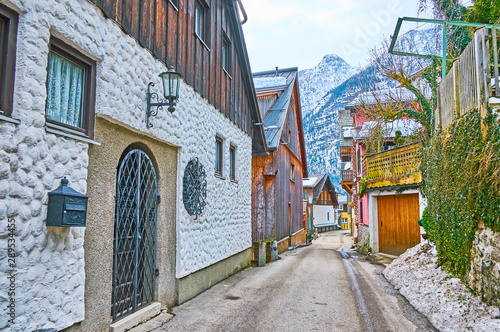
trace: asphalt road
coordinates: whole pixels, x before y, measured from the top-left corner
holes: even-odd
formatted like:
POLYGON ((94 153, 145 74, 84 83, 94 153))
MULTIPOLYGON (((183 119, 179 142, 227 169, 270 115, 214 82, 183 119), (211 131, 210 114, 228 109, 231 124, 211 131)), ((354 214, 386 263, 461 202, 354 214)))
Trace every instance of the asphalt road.
POLYGON ((189 301, 172 309, 173 318, 156 331, 385 331, 403 332, 410 331, 436 331, 429 322, 410 305, 385 279, 381 274, 383 266, 371 263, 351 250, 352 239, 343 230, 323 234, 309 246, 296 249, 281 255, 279 260, 260 268, 250 268, 225 280, 189 301))

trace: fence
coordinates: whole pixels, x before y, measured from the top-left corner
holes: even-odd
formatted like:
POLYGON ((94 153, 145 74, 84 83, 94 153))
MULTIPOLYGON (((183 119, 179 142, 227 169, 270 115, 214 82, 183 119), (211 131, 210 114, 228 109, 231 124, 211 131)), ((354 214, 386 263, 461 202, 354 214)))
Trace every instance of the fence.
POLYGON ((435 114, 436 122, 436 126, 440 126, 444 128, 448 125, 455 119, 469 112, 474 109, 481 109, 484 115, 487 106, 497 101, 489 99, 494 96, 500 96, 499 82, 498 53, 498 26, 491 29, 485 28, 478 29, 475 33, 473 39, 458 59, 455 60, 451 69, 441 83, 438 92, 438 107, 435 114))
POLYGON ((388 186, 416 184, 421 182, 421 174, 419 170, 420 160, 419 156, 421 147, 421 143, 415 143, 375 154, 369 155, 364 158, 364 173, 367 177, 366 184, 366 188, 376 188, 388 186))

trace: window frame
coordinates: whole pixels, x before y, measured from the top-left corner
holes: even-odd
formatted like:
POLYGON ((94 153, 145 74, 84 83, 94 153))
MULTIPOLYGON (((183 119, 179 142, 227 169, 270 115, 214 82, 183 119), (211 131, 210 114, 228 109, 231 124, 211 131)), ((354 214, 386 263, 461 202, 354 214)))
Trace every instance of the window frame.
POLYGON ((47 74, 46 87, 47 95, 45 111, 47 110, 48 92, 48 82, 50 63, 50 58, 52 52, 84 68, 85 73, 84 80, 84 89, 82 113, 82 127, 72 126, 47 117, 47 112, 45 112, 45 120, 48 127, 54 128, 74 134, 83 136, 92 139, 94 134, 95 108, 96 82, 96 62, 92 59, 77 50, 63 41, 55 37, 51 37, 49 45, 49 49, 47 65, 47 74))
POLYGON ((198 38, 204 45, 209 50, 210 38, 210 7, 207 1, 203 0, 195 0, 194 17, 194 30, 195 34, 198 38), (199 24, 199 19, 201 21, 199 24))
POLYGON ((292 162, 290 165, 290 181, 295 182, 295 166, 292 162))
POLYGON ((224 148, 224 139, 221 137, 217 135, 216 137, 215 144, 215 168, 214 166, 215 171, 215 175, 219 177, 223 177, 224 154, 223 152, 224 148), (220 143, 220 147, 219 149, 219 145, 220 143))
POLYGON ((178 11, 179 5, 179 0, 169 0, 169 1, 174 8, 178 11))
POLYGON ((229 162, 230 160, 229 175, 230 179, 234 181, 236 180, 236 146, 235 146, 232 144, 230 144, 229 153, 229 162))
POLYGON ((0 4, 0 16, 4 22, 6 30, 0 32, 0 43, 3 43, 3 51, 0 55, 0 115, 8 117, 11 117, 13 105, 13 98, 15 79, 15 69, 16 61, 17 41, 18 21, 19 15, 17 12, 2 4, 0 4))
POLYGON ((363 223, 363 200, 360 200, 360 223, 364 224, 363 223))
POLYGON ((223 32, 221 56, 221 65, 224 71, 231 77, 232 71, 232 45, 231 41, 225 32, 223 32))

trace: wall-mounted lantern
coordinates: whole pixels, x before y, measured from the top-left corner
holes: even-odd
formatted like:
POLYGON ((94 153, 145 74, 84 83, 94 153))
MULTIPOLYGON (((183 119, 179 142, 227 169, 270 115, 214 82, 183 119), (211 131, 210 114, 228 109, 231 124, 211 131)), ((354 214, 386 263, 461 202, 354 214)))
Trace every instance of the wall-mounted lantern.
POLYGON ((61 186, 49 193, 47 219, 46 226, 72 227, 85 227, 86 223, 86 219, 88 196, 82 194, 67 186, 69 182, 65 176, 61 181, 61 186))
POLYGON ((148 128, 153 126, 149 121, 149 117, 158 115, 158 110, 163 108, 163 106, 168 106, 168 110, 171 114, 175 111, 175 107, 179 96, 180 78, 183 76, 175 71, 173 66, 169 66, 167 72, 164 72, 158 75, 162 80, 164 95, 164 99, 160 99, 156 92, 151 92, 151 87, 153 87, 155 83, 151 82, 148 84, 147 101, 147 117, 146 122, 148 128))

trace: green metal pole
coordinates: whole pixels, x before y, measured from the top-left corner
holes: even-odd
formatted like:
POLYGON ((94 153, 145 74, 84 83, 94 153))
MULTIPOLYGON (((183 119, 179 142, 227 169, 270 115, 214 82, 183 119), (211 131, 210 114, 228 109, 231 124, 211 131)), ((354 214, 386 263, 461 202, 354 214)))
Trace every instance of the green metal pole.
POLYGON ((443 27, 443 46, 442 65, 442 79, 444 79, 446 75, 446 61, 447 43, 447 34, 446 36, 447 30, 447 24, 448 23, 444 22, 443 27))

